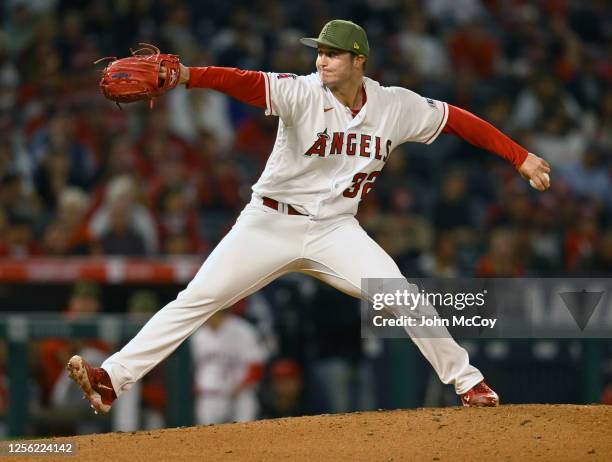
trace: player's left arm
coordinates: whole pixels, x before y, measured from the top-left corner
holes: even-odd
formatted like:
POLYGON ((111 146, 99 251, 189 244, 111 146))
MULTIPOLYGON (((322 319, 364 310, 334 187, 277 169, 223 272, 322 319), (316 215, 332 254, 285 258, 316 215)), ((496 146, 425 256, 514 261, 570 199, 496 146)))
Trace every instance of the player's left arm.
POLYGON ((442 132, 452 134, 461 138, 475 146, 492 152, 511 162, 524 178, 532 180, 538 190, 543 191, 549 188, 550 184, 549 178, 550 166, 545 160, 528 151, 489 123, 466 110, 448 104, 448 118, 442 132))

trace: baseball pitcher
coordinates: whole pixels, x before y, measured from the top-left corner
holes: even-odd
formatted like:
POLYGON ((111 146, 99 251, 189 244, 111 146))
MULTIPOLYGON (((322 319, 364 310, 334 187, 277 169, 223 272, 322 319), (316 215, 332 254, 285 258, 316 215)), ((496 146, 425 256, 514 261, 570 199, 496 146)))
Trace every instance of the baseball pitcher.
MULTIPOLYGON (((365 30, 351 21, 333 20, 325 25, 317 38, 302 38, 301 43, 317 49, 316 72, 305 76, 283 73, 270 73, 218 67, 187 67, 179 63, 179 83, 191 88, 208 88, 217 90, 279 118, 277 138, 263 173, 253 188, 252 196, 231 230, 211 253, 188 286, 171 302, 153 316, 137 335, 118 352, 106 359, 100 368, 93 368, 79 356, 72 357, 67 367, 70 375, 80 387, 96 412, 108 412, 114 400, 171 353, 216 312, 228 307, 286 273, 299 272, 313 276, 355 297, 372 297, 361 291, 361 278, 404 278, 396 264, 377 243, 368 236, 354 217, 359 203, 370 191, 394 148, 406 142, 432 143, 442 133, 452 134, 506 159, 538 190, 549 188, 549 165, 542 159, 528 152, 488 123, 460 108, 419 95, 405 88, 387 87, 363 75, 370 50, 365 30)), ((420 338, 407 329, 408 334, 445 384, 453 385, 464 406, 497 406, 500 398, 484 382, 481 372, 470 364, 467 352, 451 338, 420 338)), ((160 66, 160 79, 166 79, 165 67, 160 66)))

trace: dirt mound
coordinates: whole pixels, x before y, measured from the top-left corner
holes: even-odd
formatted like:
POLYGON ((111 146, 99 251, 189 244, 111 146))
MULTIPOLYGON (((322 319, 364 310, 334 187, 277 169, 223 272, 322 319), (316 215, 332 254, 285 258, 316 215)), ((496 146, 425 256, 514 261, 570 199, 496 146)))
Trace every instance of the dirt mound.
MULTIPOLYGON (((546 405, 510 405, 497 408, 476 409, 466 408, 430 408, 331 415, 259 421, 255 422, 125 433, 101 434, 70 438, 77 446, 76 461, 155 461, 195 460, 218 461, 402 461, 406 460, 443 461, 523 461, 527 460, 548 461, 602 461, 612 459, 612 406, 546 405)), ((66 457, 43 456, 37 459, 48 462, 52 460, 67 461, 66 457)), ((59 438, 53 442, 60 442, 67 439, 59 438)))

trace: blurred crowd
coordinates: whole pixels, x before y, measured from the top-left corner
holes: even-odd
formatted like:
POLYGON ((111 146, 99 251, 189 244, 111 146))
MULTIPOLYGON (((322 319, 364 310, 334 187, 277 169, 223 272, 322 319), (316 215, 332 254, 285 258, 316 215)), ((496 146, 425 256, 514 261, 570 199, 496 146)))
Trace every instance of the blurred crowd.
MULTIPOLYGON (((264 295, 256 294, 213 316, 189 338, 187 355, 180 359, 180 367, 189 371, 186 377, 192 377, 192 384, 182 388, 189 396, 182 395, 180 400, 193 406, 193 424, 212 424, 330 412, 374 409, 376 401, 374 394, 375 382, 371 367, 362 350, 359 327, 359 313, 348 297, 327 287, 289 280, 264 295)), ((177 385, 164 361, 136 383, 115 402, 109 419, 95 418, 82 394, 64 371, 71 355, 78 354, 97 366, 130 338, 85 338, 48 336, 29 340, 27 367, 27 385, 28 414, 26 433, 40 435, 61 435, 84 434, 112 430, 117 432, 167 427, 170 408, 178 405, 170 388, 177 385)), ((59 315, 61 323, 75 325, 100 321, 104 309, 102 293, 104 286, 82 279, 72 286, 59 315)), ((138 328, 162 307, 160 297, 151 289, 134 289, 126 300, 126 321, 135 323, 138 328)), ((6 436, 6 422, 11 397, 7 368, 6 343, 0 339, 0 436, 6 436)), ((32 328, 45 330, 49 325, 40 322, 32 328)))
POLYGON ((548 0, 433 0, 316 2, 265 0, 250 2, 154 0, 6 0, 0 8, 0 128, 4 142, 0 144, 0 255, 25 257, 31 255, 124 255, 205 254, 217 243, 250 195, 250 188, 262 170, 274 140, 278 121, 213 91, 178 89, 158 100, 152 111, 145 104, 124 106, 121 111, 98 92, 95 59, 106 56, 123 56, 140 42, 155 43, 165 51, 177 53, 186 65, 217 65, 284 72, 309 73, 314 70, 314 52, 298 43, 298 37, 315 35, 329 18, 350 18, 366 27, 373 52, 366 73, 387 85, 400 85, 468 109, 483 117, 553 165, 551 191, 537 194, 507 163, 446 134, 430 146, 404 145, 395 150, 376 186, 361 206, 360 220, 408 274, 501 276, 581 274, 611 274, 612 258, 610 155, 612 147, 612 12, 608 1, 548 0))

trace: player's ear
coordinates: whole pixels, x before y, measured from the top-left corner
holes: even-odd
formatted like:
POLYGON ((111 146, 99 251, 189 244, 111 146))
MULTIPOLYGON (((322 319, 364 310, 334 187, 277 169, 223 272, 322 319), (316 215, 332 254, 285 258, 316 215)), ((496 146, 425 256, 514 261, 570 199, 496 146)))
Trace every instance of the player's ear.
POLYGON ((363 71, 365 71, 365 67, 366 57, 363 55, 353 55, 353 65, 357 68, 363 71))

